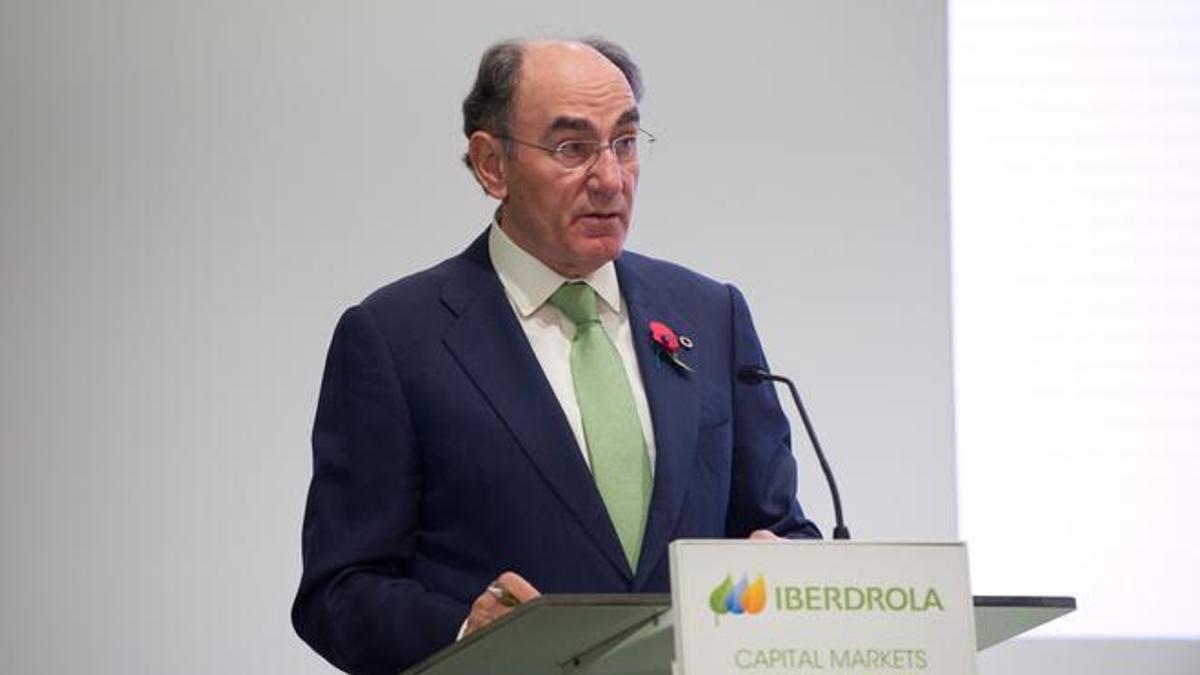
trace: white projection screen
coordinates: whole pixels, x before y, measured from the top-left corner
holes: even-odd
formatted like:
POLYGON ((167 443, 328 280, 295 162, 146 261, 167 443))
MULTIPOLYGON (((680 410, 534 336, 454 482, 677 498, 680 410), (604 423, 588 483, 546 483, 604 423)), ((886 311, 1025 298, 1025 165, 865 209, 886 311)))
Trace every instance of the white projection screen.
MULTIPOLYGON (((950 20, 954 337, 960 533, 970 542, 974 587, 1010 591, 1059 592, 1077 596, 1080 610, 1037 633, 1070 640, 1097 661, 1090 672, 1200 672, 1200 565, 1198 481, 1200 477, 1200 6, 1193 2, 982 2, 954 0, 950 20), (1140 648, 1146 661, 1130 660, 1140 648)), ((1030 647, 1025 672, 1053 672, 1062 648, 1046 643, 1030 647)))

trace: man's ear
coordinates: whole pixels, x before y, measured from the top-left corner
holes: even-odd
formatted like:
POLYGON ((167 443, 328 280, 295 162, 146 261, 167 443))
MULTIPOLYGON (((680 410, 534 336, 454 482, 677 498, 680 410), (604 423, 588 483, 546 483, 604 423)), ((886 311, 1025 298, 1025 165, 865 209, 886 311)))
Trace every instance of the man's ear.
POLYGON ((507 196, 507 183, 505 173, 505 160, 501 140, 483 131, 476 131, 469 136, 468 147, 468 154, 475 177, 485 192, 489 195, 499 200, 504 200, 507 196))

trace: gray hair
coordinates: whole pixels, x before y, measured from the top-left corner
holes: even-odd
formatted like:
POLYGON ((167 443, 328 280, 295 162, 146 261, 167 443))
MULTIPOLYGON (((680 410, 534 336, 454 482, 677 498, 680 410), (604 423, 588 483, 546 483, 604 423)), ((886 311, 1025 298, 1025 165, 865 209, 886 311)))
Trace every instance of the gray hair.
MULTIPOLYGON (((462 103, 464 135, 469 138, 475 131, 484 131, 504 138, 502 142, 506 152, 511 153, 514 149, 512 142, 506 139, 511 135, 512 116, 516 91, 520 76, 525 40, 509 39, 492 44, 482 55, 474 85, 462 103)), ((615 65, 624 75, 636 101, 640 102, 643 92, 640 69, 627 51, 618 44, 598 36, 589 36, 576 41, 594 49, 615 65)), ((473 168, 468 154, 463 154, 463 160, 469 169, 473 168)))

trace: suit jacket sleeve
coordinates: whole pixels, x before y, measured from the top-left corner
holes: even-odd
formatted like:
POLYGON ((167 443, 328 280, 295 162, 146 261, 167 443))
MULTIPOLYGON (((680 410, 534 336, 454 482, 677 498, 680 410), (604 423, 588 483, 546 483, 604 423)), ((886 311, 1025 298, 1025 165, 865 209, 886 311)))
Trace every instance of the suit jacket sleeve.
POLYGON ((736 371, 743 364, 767 365, 745 299, 735 287, 728 286, 731 298, 734 354, 732 359, 733 423, 733 459, 731 469, 731 497, 725 533, 732 538, 744 538, 757 529, 768 529, 780 536, 792 538, 820 538, 821 534, 813 522, 806 518, 797 499, 797 468, 790 441, 789 425, 774 388, 770 383, 747 385, 736 382, 736 371))
POLYGON ((292 612, 293 623, 300 636, 333 664, 353 674, 394 673, 454 640, 469 607, 444 595, 429 592, 412 578, 413 553, 418 541, 419 467, 413 427, 389 349, 364 306, 349 309, 338 324, 328 354, 313 434, 313 477, 309 492, 302 538, 304 572, 292 612))

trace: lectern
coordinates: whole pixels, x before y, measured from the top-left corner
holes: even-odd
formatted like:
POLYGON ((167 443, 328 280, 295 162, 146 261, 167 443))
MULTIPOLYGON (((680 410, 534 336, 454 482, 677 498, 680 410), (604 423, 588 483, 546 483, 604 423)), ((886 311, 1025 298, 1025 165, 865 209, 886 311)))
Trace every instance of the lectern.
MULTIPOLYGON (((629 595, 549 595, 537 599, 482 630, 437 653, 407 671, 406 675, 484 675, 495 673, 539 675, 670 675, 674 651, 669 596, 664 594, 637 594, 629 595)), ((977 649, 982 650, 1075 610, 1076 602, 1072 597, 974 596, 977 649)))
MULTIPOLYGON (((672 611, 672 597, 665 595, 553 595, 541 597, 407 670, 405 675, 672 675, 680 628, 679 611, 672 611)), ((964 596, 964 622, 972 621, 969 605, 973 605, 974 647, 977 651, 1013 637, 1076 609, 1073 597, 964 596)), ((829 549, 846 544, 819 544, 799 545, 775 554, 802 557, 798 568, 831 550, 875 558, 888 555, 893 545, 851 545, 846 548, 829 549)), ((784 669, 800 675, 840 670, 821 662, 822 654, 812 649, 812 661, 784 669)), ((744 650, 745 668, 736 668, 732 663, 722 671, 767 671, 754 668, 755 650, 744 650)), ((714 604, 712 621, 744 621, 714 604)), ((917 548, 945 544, 912 544, 895 546, 903 554, 917 548)), ((672 586, 679 590, 679 569, 672 569, 672 586)), ((756 561, 766 549, 750 549, 756 561)), ((756 614, 755 608, 737 610, 737 614, 756 614)), ((701 547, 700 555, 709 555, 703 544, 691 543, 701 547)), ((769 575, 780 578, 777 566, 769 575)), ((835 659, 842 652, 825 653, 835 659)), ((719 601, 721 590, 714 595, 714 603, 719 601)), ((766 602, 759 599, 758 612, 766 602)), ((673 564, 677 550, 672 549, 673 564)), ((762 621, 770 621, 765 612, 762 621)))

